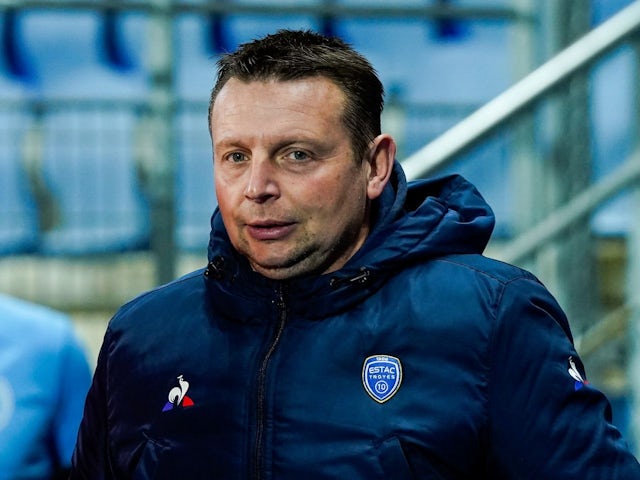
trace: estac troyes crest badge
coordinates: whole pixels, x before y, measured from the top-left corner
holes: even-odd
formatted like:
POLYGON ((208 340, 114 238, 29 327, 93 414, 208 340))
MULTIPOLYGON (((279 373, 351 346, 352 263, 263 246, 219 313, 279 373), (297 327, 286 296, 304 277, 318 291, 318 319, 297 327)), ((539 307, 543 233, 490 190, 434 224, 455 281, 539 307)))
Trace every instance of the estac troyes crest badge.
POLYGON ((384 403, 393 397, 400 387, 402 380, 402 368, 400 360, 396 357, 385 355, 376 355, 368 357, 364 362, 362 373, 362 377, 363 385, 366 391, 372 399, 379 403, 384 403))

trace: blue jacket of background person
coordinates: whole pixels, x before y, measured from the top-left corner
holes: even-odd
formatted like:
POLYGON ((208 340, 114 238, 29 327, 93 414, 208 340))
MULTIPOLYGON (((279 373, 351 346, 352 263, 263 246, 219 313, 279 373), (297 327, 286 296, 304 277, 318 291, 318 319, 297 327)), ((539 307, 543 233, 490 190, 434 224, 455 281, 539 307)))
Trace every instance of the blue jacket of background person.
POLYGON ((373 479, 629 479, 640 478, 640 466, 610 421, 610 407, 605 397, 588 382, 572 342, 568 322, 555 300, 531 273, 482 256, 494 224, 493 213, 474 187, 458 175, 408 184, 398 166, 374 213, 375 227, 363 246, 339 272, 279 282, 260 277, 232 248, 218 212, 213 214, 208 267, 143 295, 123 307, 111 321, 105 337, 74 456, 73 479, 271 479, 276 480, 373 479))
POLYGON ((64 313, 0 294, 0 478, 4 480, 44 480, 68 472, 82 414, 85 398, 91 382, 91 371, 84 351, 73 330, 71 319, 64 313))

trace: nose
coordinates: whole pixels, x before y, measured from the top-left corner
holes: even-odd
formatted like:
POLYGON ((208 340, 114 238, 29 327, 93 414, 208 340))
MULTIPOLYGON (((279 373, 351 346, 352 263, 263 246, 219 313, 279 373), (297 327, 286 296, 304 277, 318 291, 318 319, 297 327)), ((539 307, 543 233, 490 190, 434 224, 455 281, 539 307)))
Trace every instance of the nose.
POLYGON ((277 179, 277 167, 272 163, 268 157, 253 156, 248 173, 248 179, 244 194, 247 199, 255 202, 262 203, 268 200, 279 196, 279 191, 277 179))

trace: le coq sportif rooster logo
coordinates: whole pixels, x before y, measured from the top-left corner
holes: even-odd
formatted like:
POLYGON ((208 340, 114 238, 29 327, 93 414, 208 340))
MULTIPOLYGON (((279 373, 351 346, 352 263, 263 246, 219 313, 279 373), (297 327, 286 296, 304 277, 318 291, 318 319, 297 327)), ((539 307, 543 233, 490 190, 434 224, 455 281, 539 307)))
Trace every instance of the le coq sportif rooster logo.
POLYGON ((568 372, 575 381, 574 385, 574 389, 577 391, 589 383, 579 372, 574 360, 573 357, 569 357, 569 367, 568 372))
POLYGON ((164 412, 179 407, 186 408, 194 405, 193 401, 187 394, 189 387, 189 382, 184 379, 182 374, 177 377, 179 386, 173 387, 168 394, 168 401, 165 405, 162 411, 164 412))

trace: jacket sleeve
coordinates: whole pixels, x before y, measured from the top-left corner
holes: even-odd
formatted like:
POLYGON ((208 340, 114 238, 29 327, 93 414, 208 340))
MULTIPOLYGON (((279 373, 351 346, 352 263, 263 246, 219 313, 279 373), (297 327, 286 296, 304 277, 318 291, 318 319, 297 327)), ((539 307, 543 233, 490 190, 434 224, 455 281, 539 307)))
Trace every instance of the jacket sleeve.
POLYGON ((491 478, 545 479, 549 480, 573 478, 619 480, 640 479, 640 466, 617 429, 611 423, 611 409, 606 397, 594 386, 587 383, 582 364, 574 348, 567 320, 561 309, 546 289, 533 278, 522 278, 506 285, 497 307, 496 323, 490 350, 490 366, 488 395, 489 435, 489 458, 487 467, 491 478))
POLYGON ((85 404, 83 417, 79 429, 76 445, 73 453, 71 471, 69 480, 105 480, 113 478, 110 471, 108 448, 107 405, 107 361, 109 346, 109 331, 108 329, 98 357, 97 365, 85 404))

